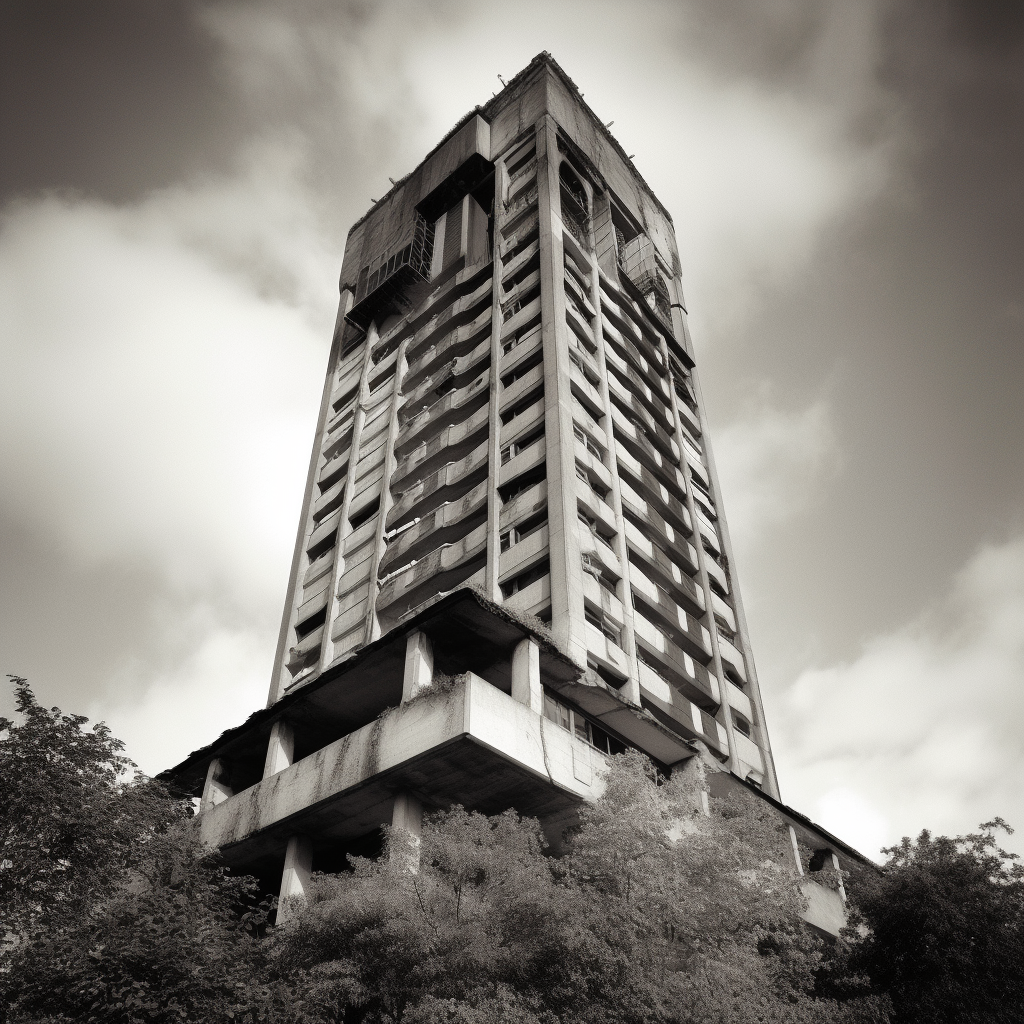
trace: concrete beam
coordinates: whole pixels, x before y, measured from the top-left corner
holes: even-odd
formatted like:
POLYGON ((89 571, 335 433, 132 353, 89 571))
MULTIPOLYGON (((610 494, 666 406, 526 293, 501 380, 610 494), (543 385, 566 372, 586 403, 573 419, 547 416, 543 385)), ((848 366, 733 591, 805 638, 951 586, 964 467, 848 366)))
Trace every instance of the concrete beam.
POLYGON ((299 828, 308 836, 329 836, 331 841, 360 836, 391 818, 395 791, 404 792, 430 779, 438 798, 473 806, 493 805, 499 810, 514 804, 524 814, 555 814, 602 793, 604 755, 478 676, 470 674, 466 681, 442 692, 428 691, 421 700, 399 706, 372 723, 336 741, 214 807, 200 819, 202 840, 224 850, 230 864, 239 864, 272 851, 299 828))

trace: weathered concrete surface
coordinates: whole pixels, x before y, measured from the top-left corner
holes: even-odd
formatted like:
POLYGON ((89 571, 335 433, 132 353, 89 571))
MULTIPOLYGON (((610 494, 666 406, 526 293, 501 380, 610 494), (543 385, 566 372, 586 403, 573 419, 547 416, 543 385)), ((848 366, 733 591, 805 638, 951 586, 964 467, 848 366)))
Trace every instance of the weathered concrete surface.
POLYGON ((605 762, 602 754, 479 677, 471 674, 443 689, 427 688, 415 699, 393 709, 374 722, 342 738, 205 811, 200 818, 202 840, 223 849, 230 863, 284 846, 288 836, 302 831, 339 838, 358 836, 391 818, 394 795, 401 791, 425 794, 427 806, 458 802, 491 812, 513 806, 525 813, 546 817, 562 815, 582 800, 597 798, 603 790, 600 770, 605 762))

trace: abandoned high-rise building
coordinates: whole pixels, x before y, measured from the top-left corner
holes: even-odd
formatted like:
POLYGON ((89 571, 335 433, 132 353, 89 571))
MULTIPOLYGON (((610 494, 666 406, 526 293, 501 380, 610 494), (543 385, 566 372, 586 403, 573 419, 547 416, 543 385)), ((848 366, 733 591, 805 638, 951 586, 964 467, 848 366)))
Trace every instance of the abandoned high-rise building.
POLYGON ((311 867, 335 868, 349 851, 372 849, 382 824, 398 822, 415 831, 423 808, 458 803, 490 813, 512 807, 540 818, 553 844, 580 802, 600 791, 603 758, 631 746, 667 769, 698 755, 775 799, 778 789, 693 357, 672 220, 614 139, 553 60, 544 53, 485 105, 473 111, 349 231, 340 278, 340 302, 267 707, 168 773, 203 800, 203 833, 232 863, 283 881, 281 892, 299 892, 311 867))

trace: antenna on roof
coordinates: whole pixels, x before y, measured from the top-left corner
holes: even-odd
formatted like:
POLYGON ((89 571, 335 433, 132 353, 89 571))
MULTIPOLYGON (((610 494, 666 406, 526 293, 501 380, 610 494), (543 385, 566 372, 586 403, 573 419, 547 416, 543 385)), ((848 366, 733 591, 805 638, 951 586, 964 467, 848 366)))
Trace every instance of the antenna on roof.
POLYGON ((501 82, 502 86, 507 88, 507 84, 503 78, 499 73, 497 76, 501 82))
POLYGON ((389 180, 392 185, 396 185, 397 184, 395 180, 389 176, 388 180, 389 180))
POLYGON ((607 122, 604 126, 606 127, 604 128, 609 128, 616 122, 614 120, 607 122))

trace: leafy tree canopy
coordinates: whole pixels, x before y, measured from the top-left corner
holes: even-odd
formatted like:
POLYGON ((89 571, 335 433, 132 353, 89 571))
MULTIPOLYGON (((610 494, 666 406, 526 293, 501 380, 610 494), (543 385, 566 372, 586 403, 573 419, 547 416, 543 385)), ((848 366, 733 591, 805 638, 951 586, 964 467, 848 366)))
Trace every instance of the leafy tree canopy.
POLYGON ((857 895, 859 914, 851 923, 859 930, 829 973, 837 989, 859 976, 867 979, 872 990, 888 993, 894 1005, 894 1021, 907 1024, 1006 1024, 1024 1020, 1024 869, 1017 856, 999 848, 996 831, 1012 832, 1000 818, 981 825, 978 832, 956 838, 934 837, 927 831, 884 851, 888 859, 882 874, 866 879, 857 895))

